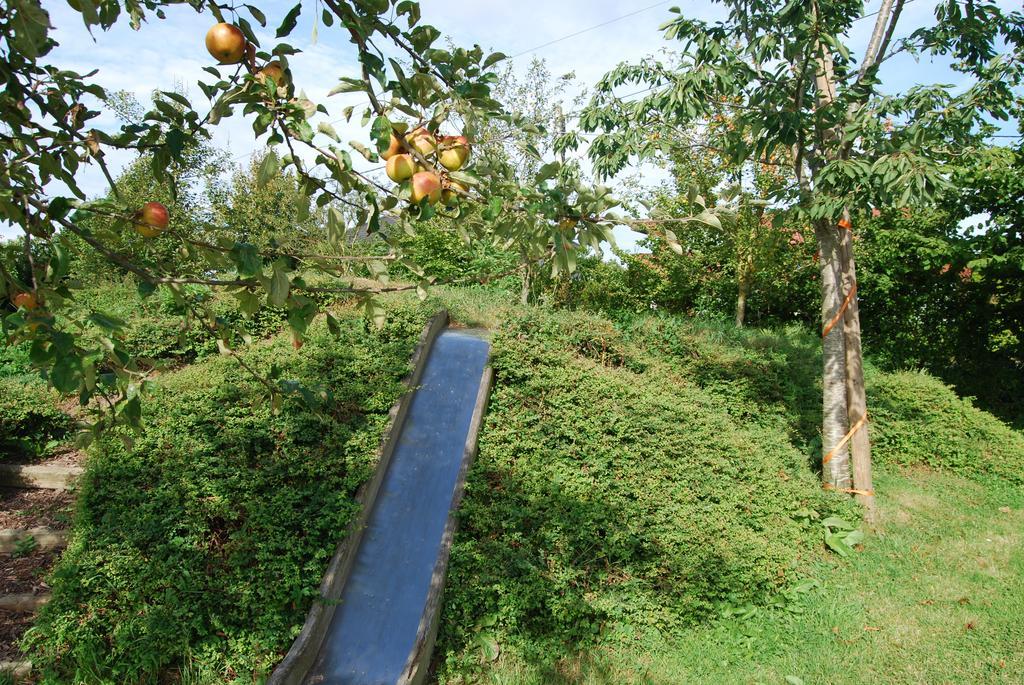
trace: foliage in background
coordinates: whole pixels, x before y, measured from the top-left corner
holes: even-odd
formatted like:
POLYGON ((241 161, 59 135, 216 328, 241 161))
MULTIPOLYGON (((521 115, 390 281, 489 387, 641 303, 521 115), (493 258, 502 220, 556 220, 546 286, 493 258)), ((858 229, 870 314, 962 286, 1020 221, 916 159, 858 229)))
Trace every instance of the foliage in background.
MULTIPOLYGON (((116 190, 109 190, 102 201, 129 207, 140 207, 147 202, 162 202, 174 218, 175 228, 181 235, 193 238, 204 237, 205 228, 213 218, 213 208, 219 204, 225 193, 222 172, 228 164, 227 154, 204 141, 195 140, 183 148, 179 157, 158 170, 154 170, 155 158, 148 154, 140 154, 113 179, 116 190)), ((156 240, 143 238, 126 223, 113 217, 99 214, 81 219, 84 227, 118 253, 135 255, 140 263, 150 267, 172 259, 184 274, 201 274, 202 268, 195 255, 183 253, 183 242, 167 237, 156 240)), ((127 270, 93 249, 78 236, 65 235, 72 256, 70 275, 77 281, 87 284, 94 284, 130 275, 127 270)), ((109 104, 125 126, 144 126, 146 110, 130 93, 118 92, 110 95, 109 104)), ((176 102, 157 91, 153 95, 153 106, 181 108, 176 102)))
POLYGON ((248 164, 235 169, 223 198, 211 198, 213 221, 208 231, 211 241, 224 240, 231 244, 237 241, 254 245, 261 250, 308 252, 312 246, 327 244, 326 223, 326 210, 312 206, 309 198, 300 191, 299 180, 293 172, 285 171, 261 182, 259 170, 265 163, 270 151, 265 150, 252 156, 248 164))

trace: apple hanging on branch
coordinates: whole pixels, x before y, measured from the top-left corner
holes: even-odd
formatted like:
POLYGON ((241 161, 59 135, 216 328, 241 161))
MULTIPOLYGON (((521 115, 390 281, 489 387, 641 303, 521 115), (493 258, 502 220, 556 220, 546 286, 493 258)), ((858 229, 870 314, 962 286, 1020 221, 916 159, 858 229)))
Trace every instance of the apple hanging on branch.
POLYGON ((13 296, 11 301, 15 308, 21 308, 30 311, 36 309, 38 305, 36 297, 31 292, 20 292, 13 296))
POLYGON ((247 43, 244 33, 236 26, 224 22, 220 22, 211 27, 206 35, 205 42, 208 52, 221 64, 227 65, 238 64, 245 58, 247 43))
POLYGON ((140 209, 136 211, 133 217, 133 226, 135 231, 146 238, 153 238, 158 236, 166 230, 169 224, 169 213, 165 205, 159 202, 147 202, 140 209))

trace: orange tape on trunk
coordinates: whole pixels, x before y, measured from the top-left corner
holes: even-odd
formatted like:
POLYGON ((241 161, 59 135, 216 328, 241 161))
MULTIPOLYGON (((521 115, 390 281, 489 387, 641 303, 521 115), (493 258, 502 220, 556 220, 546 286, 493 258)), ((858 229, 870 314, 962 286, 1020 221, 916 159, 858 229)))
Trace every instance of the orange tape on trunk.
POLYGON ((853 436, 853 435, 865 425, 867 420, 867 414, 860 418, 843 438, 823 457, 822 464, 823 466, 827 465, 834 456, 853 436))
POLYGON ((854 283, 845 298, 837 312, 824 328, 822 334, 822 338, 825 338, 831 331, 841 318, 848 307, 857 290, 857 284, 854 283))

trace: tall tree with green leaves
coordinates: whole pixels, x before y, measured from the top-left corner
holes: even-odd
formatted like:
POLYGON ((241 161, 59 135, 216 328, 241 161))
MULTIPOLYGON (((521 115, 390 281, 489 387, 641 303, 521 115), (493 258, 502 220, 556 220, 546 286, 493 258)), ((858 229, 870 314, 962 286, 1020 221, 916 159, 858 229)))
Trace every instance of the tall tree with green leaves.
POLYGON ((582 129, 597 133, 588 150, 596 172, 609 177, 633 160, 657 156, 670 142, 649 137, 648 126, 662 124, 685 128, 728 115, 734 126, 708 133, 702 144, 719 151, 735 163, 791 161, 795 184, 781 189, 772 202, 813 225, 820 250, 823 339, 823 476, 826 487, 855 492, 871 512, 873 502, 850 213, 866 206, 905 206, 930 199, 947 186, 951 166, 965 153, 980 146, 994 130, 992 120, 1019 116, 1021 100, 1016 90, 1024 75, 1024 18, 1020 12, 1006 12, 990 0, 939 0, 933 22, 899 38, 900 20, 907 0, 883 0, 877 12, 865 15, 862 3, 849 0, 719 0, 728 16, 720 21, 693 20, 674 7, 676 17, 662 25, 667 39, 682 43, 678 61, 667 63, 653 59, 617 67, 602 79, 580 121, 582 129), (884 65, 898 53, 949 57, 966 86, 956 89, 940 83, 921 84, 895 95, 883 87, 884 65), (855 23, 874 15, 874 28, 861 56, 854 56, 848 49, 855 23), (648 85, 641 98, 627 101, 616 96, 617 88, 648 85), (852 447, 854 465, 852 477, 848 447, 852 447))

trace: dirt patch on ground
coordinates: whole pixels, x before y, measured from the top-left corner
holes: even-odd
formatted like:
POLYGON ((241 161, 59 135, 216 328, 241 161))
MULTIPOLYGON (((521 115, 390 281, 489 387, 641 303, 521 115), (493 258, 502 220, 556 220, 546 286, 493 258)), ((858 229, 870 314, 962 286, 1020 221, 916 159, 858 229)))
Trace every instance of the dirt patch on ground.
POLYGON ((17 529, 26 529, 41 526, 45 526, 56 530, 65 529, 69 526, 72 505, 74 500, 73 494, 63 491, 40 489, 14 489, 0 488, 0 529, 12 528, 17 529))
POLYGON ((12 612, 0 610, 0 661, 19 661, 25 658, 16 645, 23 634, 32 624, 33 616, 31 612, 12 612))
POLYGON ((50 551, 37 551, 21 557, 15 557, 11 555, 3 555, 0 559, 0 594, 40 594, 49 592, 49 587, 44 580, 46 575, 58 557, 60 552, 50 551))

